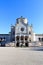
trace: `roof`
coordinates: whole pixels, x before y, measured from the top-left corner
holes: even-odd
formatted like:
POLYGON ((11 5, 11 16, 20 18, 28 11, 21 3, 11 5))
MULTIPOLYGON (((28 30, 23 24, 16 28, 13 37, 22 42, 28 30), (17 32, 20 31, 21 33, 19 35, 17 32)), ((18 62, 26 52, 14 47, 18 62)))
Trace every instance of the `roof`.
POLYGON ((37 36, 43 36, 43 34, 34 34, 37 36))
POLYGON ((10 35, 8 34, 0 34, 1 35, 10 35))

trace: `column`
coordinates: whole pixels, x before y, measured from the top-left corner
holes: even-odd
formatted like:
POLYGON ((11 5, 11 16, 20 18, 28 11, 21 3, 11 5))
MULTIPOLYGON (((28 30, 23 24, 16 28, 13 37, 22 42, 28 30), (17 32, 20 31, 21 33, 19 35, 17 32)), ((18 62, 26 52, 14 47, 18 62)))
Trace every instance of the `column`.
POLYGON ((24 47, 25 45, 25 34, 24 36, 24 47))

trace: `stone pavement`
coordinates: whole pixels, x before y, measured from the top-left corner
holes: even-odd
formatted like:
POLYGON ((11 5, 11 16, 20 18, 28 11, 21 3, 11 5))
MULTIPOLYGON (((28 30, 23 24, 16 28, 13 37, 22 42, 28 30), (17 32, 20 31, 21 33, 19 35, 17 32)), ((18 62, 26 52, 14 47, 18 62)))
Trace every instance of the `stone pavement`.
POLYGON ((13 47, 0 47, 0 65, 43 65, 43 51, 36 51, 30 50, 29 46, 28 48, 22 48, 18 47, 20 48, 15 47, 17 48, 13 47))

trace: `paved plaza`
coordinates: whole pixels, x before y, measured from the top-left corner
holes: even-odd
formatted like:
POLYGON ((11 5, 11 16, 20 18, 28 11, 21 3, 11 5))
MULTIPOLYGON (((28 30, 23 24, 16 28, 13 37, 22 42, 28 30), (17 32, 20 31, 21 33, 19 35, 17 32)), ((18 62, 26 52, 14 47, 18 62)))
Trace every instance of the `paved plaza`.
POLYGON ((0 47, 0 65, 43 65, 43 51, 38 51, 32 50, 31 51, 29 47, 27 48, 22 48, 18 47, 20 48, 15 47, 17 48, 13 47, 0 47))

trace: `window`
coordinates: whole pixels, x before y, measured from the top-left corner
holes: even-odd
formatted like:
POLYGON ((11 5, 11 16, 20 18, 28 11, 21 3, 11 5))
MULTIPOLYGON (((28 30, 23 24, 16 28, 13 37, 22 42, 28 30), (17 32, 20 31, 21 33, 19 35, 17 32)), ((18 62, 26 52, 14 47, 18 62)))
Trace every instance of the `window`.
POLYGON ((39 40, 40 42, 40 37, 39 40))
POLYGON ((42 40, 43 42, 43 37, 42 40))
POLYGON ((27 38, 24 39, 27 40, 27 38))
POLYGON ((39 41, 41 41, 41 38, 39 38, 39 41))
POLYGON ((21 31, 24 31, 24 28, 21 28, 21 31))
POLYGON ((29 38, 29 42, 31 42, 31 38, 29 38))
POLYGON ((28 41, 31 42, 31 39, 28 41))
POLYGON ((5 37, 4 38, 5 40, 5 37))
POLYGON ((23 36, 21 36, 21 40, 23 40, 23 36))
POLYGON ((29 37, 25 36, 25 40, 28 40, 28 38, 29 37))
POLYGON ((19 36, 18 37, 17 35, 16 40, 19 40, 19 36))

